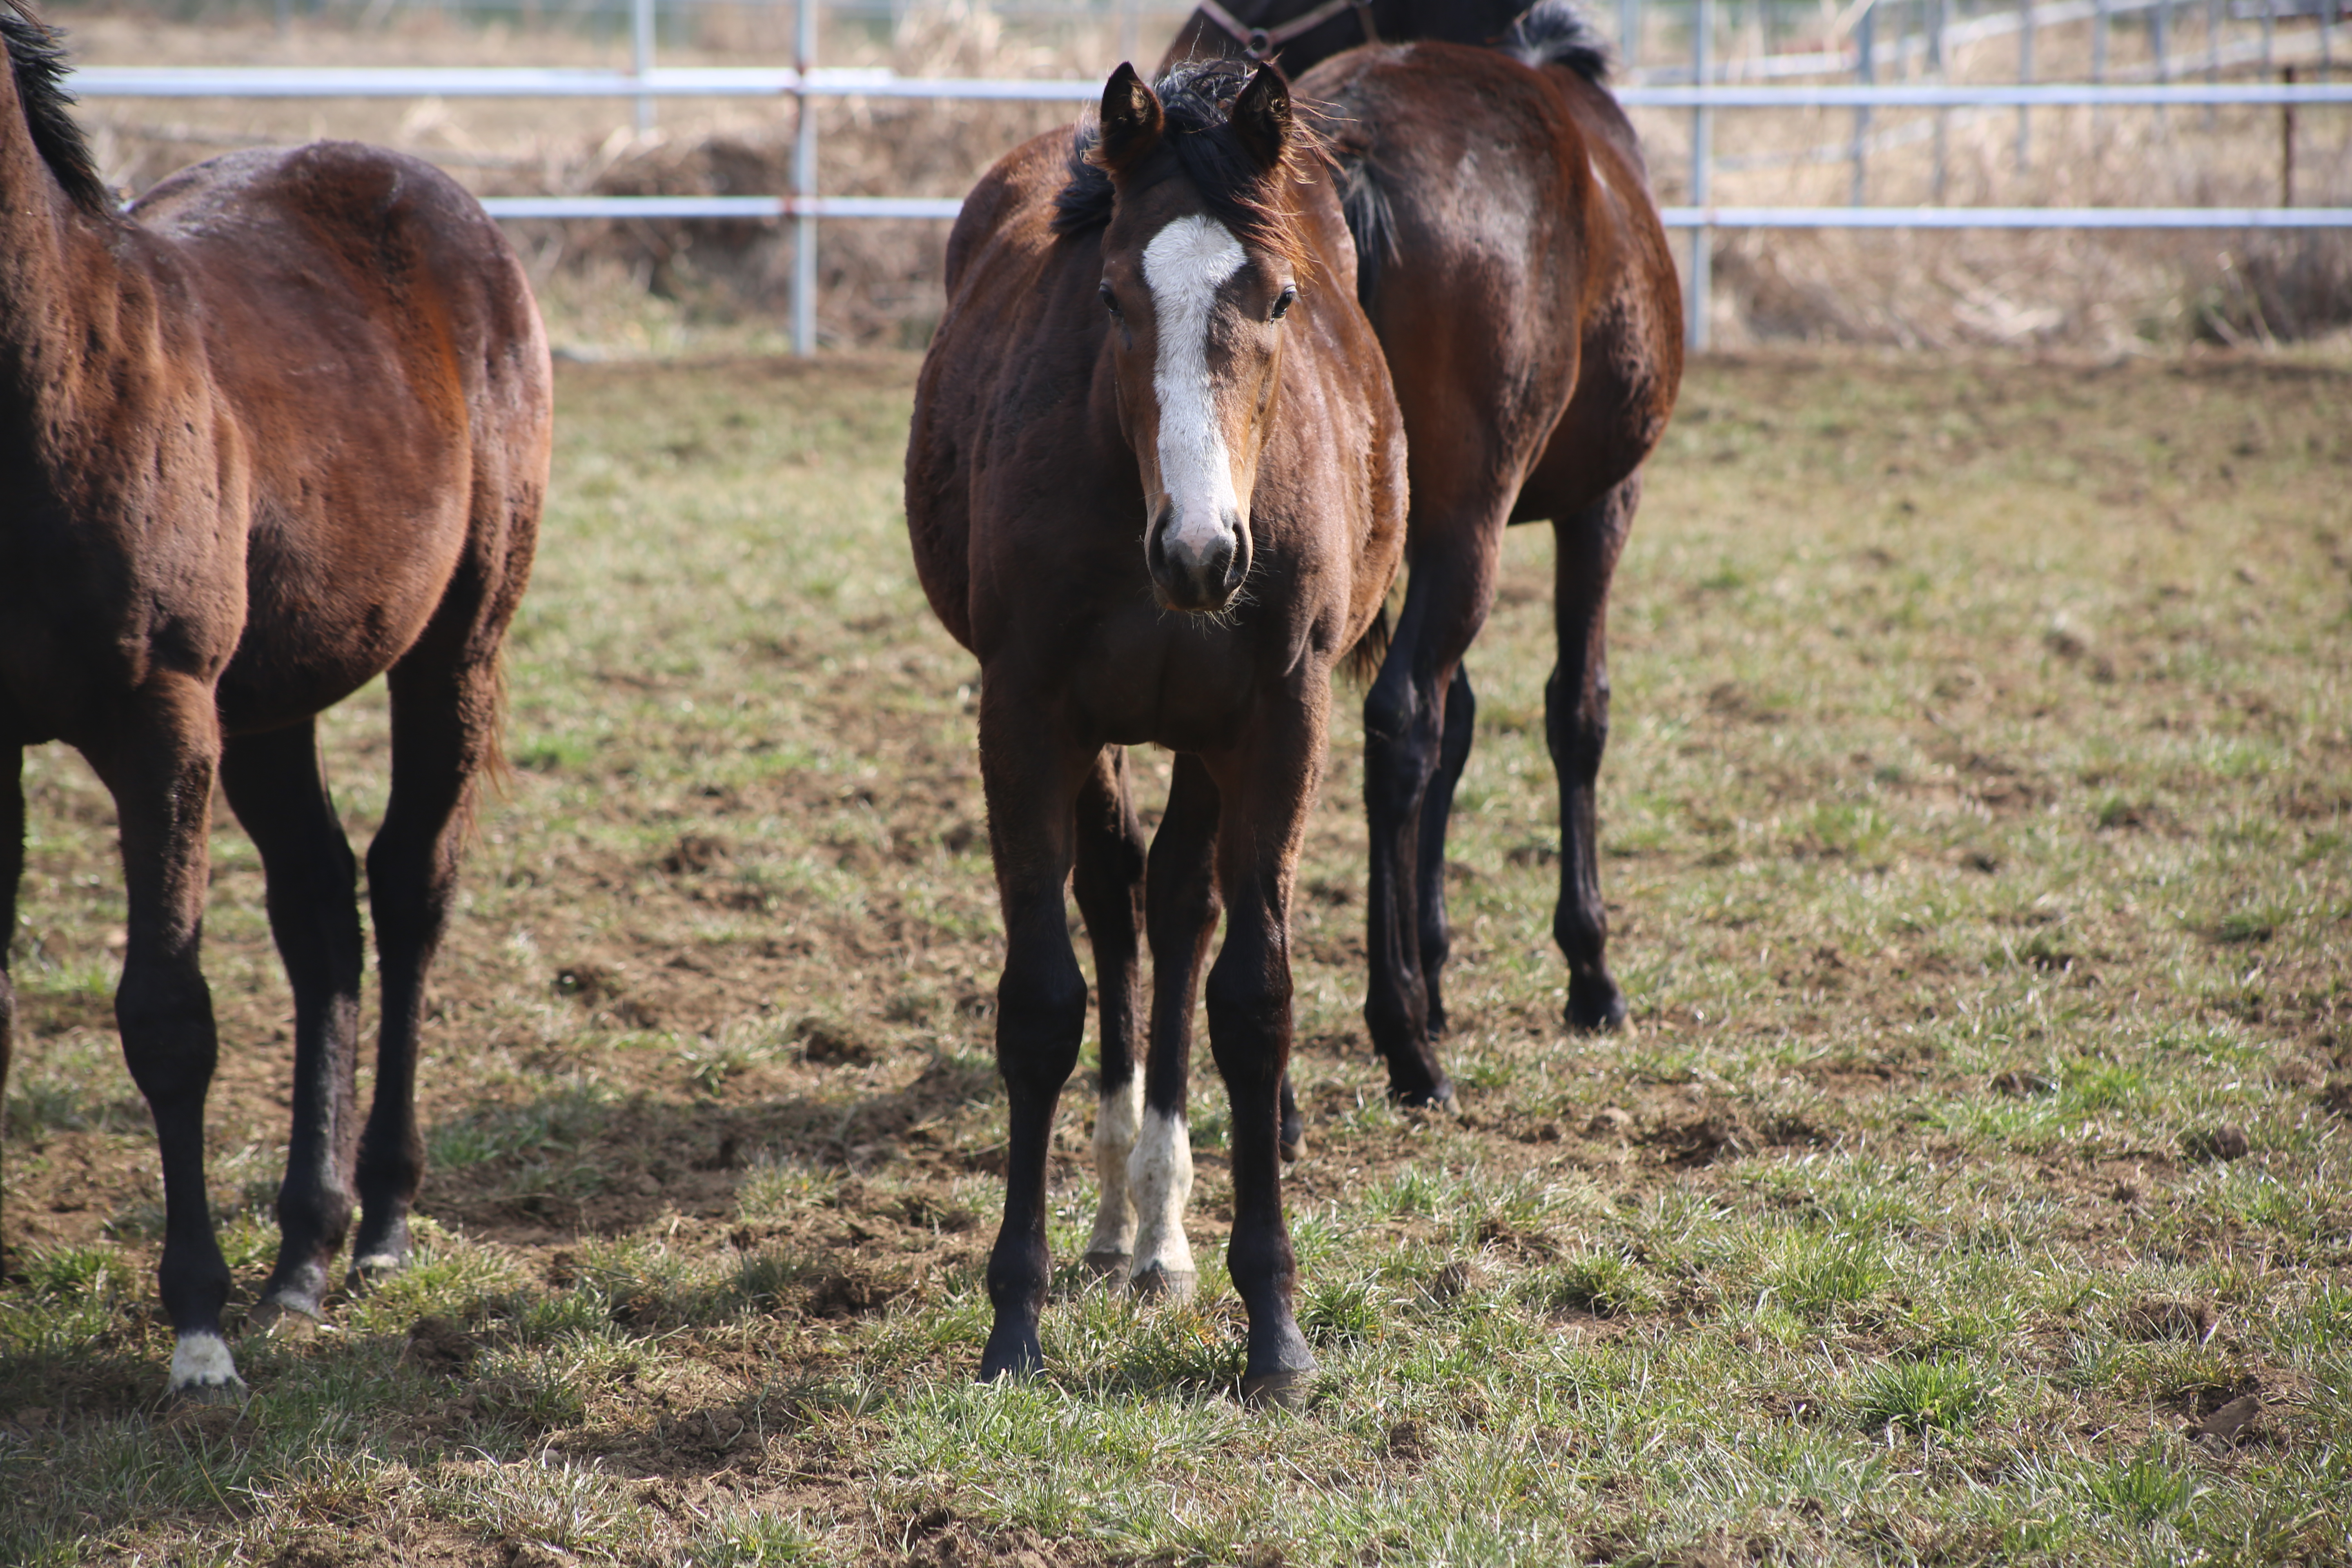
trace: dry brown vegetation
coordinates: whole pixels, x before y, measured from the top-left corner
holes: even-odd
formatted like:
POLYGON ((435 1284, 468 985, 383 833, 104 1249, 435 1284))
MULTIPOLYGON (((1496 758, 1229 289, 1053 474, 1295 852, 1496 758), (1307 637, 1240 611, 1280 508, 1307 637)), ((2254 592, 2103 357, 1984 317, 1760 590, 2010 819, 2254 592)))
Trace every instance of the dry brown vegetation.
MULTIPOLYGON (((1757 231, 1719 237, 1712 325, 1721 346, 1793 341, 1937 347, 2062 345, 2108 352, 2197 339, 2246 343, 2324 338, 2352 325, 2352 242, 2334 234, 1821 233, 1757 231)), ((655 132, 635 133, 624 103, 501 101, 222 103, 121 100, 89 106, 110 177, 135 190, 193 158, 230 146, 334 132, 399 144, 446 163, 483 193, 758 194, 789 189, 792 108, 752 100, 665 102, 655 132)), ((1968 205, 2271 205, 2281 194, 2281 128, 2275 110, 2040 110, 2021 168, 2013 110, 1972 110, 1945 116, 1942 199, 1968 205)), ((779 225, 636 223, 520 226, 539 276, 577 346, 619 351, 762 342, 782 311, 791 239, 779 225)), ((348 15, 305 18, 283 37, 261 22, 189 27, 122 13, 62 11, 87 58, 115 63, 625 64, 625 47, 570 30, 461 26, 428 13, 403 13, 394 26, 355 26, 348 15)), ((851 100, 820 107, 821 187, 830 194, 958 196, 1003 150, 1070 117, 1067 106, 851 100)), ((1062 78, 1100 75, 1120 53, 1116 26, 1013 27, 972 0, 911 5, 895 30, 838 22, 824 34, 827 64, 887 66, 904 74, 1062 78)), ((823 226, 820 321, 830 342, 919 348, 937 316, 942 223, 843 222, 823 226)), ((1720 204, 1837 205, 1851 194, 1852 111, 1718 113, 1714 199, 1720 204)), ((1922 203, 1937 195, 1934 114, 1877 110, 1868 129, 1867 198, 1876 204, 1922 203)), ((2295 201, 2307 206, 2352 203, 2352 110, 2307 108, 2298 119, 2295 201)), ((703 13, 694 46, 665 47, 667 64, 789 60, 786 15, 753 7, 703 13)), ((1690 115, 1638 111, 1661 199, 1688 199, 1690 115)), ((2088 29, 2046 27, 2036 45, 2041 79, 2088 78, 2088 29)), ((1955 53, 1954 80, 2011 80, 2015 41, 1995 37, 1955 53)), ((2152 70, 2145 32, 2118 23, 2108 66, 2119 79, 2152 70)), ((2202 28, 2183 28, 2171 44, 2178 76, 2201 75, 2202 28)), ((2279 30, 2277 60, 2315 59, 2315 41, 2307 23, 2279 30)), ((1644 58, 1671 58, 1675 40, 1661 33, 1644 58)), ((2257 36, 2251 22, 2228 31, 2232 46, 2257 36)), ((1157 30, 1139 38, 1147 59, 1160 47, 1157 30)))

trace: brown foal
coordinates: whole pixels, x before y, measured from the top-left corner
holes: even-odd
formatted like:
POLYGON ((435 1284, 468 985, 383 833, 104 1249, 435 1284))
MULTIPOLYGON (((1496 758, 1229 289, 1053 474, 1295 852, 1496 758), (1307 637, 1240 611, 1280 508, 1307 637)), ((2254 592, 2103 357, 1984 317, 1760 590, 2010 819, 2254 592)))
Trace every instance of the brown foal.
MULTIPOLYGON (((1566 1022, 1585 1030, 1622 1025, 1627 1004, 1605 961, 1607 922, 1599 883, 1595 787, 1608 728, 1606 595, 1640 496, 1640 470, 1669 419, 1682 369, 1680 286, 1633 130, 1604 85, 1606 51, 1567 0, 1373 0, 1286 38, 1271 53, 1297 75, 1297 95, 1329 128, 1359 252, 1361 296, 1393 374, 1410 442, 1411 503, 1405 599, 1387 657, 1365 702, 1370 843, 1368 1026, 1401 1101, 1445 1102, 1453 1093, 1435 1050, 1446 1025, 1441 982, 1450 945, 1444 889, 1444 840, 1454 793, 1471 747, 1475 703, 1463 661, 1491 605, 1505 526, 1549 519, 1555 528, 1557 663, 1547 691, 1547 731, 1560 791, 1561 882, 1553 931, 1570 971, 1566 1022), (1385 43, 1356 48, 1365 20, 1385 43)), ((1244 44, 1203 13, 1194 14, 1169 57, 1236 52, 1244 44)), ((1263 0, 1234 14, 1270 37, 1311 10, 1311 0, 1263 0)))
POLYGON ((1292 1040, 1287 912, 1306 817, 1324 762, 1330 669, 1370 627, 1397 566, 1404 508, 1402 430, 1379 348, 1354 298, 1354 259, 1337 191, 1277 73, 1223 62, 1179 70, 1150 89, 1126 66, 1106 86, 1097 128, 1047 133, 1006 156, 973 189, 949 244, 948 310, 922 369, 908 461, 907 502, 916 563, 932 605, 981 663, 980 755, 1007 942, 996 1036, 1012 1117, 1004 1219, 987 1272, 995 1321, 980 1368, 983 1379, 1040 1367, 1039 1318, 1048 1284, 1046 1157, 1055 1102, 1078 1058, 1087 998, 1064 912, 1072 877, 1101 982, 1102 1082, 1094 1147, 1103 1191, 1087 1260, 1145 1292, 1184 1292, 1195 1279, 1181 1214, 1192 1174, 1185 1117, 1192 1014, 1221 903, 1227 936, 1205 983, 1210 1045, 1234 1105, 1231 1276, 1250 1313, 1245 1394, 1279 1399, 1314 1363, 1291 1312, 1295 1262, 1280 1203, 1278 1106, 1292 1040), (1167 813, 1148 848, 1129 796, 1124 747, 1143 742, 1178 752, 1167 813), (1154 961, 1147 1071, 1139 1083, 1139 934, 1154 961))
MULTIPOLYGON (((199 950, 215 779, 263 858, 271 925, 292 984, 296 1014, 292 1136, 278 1209, 283 1238, 262 1311, 317 1314, 359 1202, 354 1277, 399 1267, 423 1157, 413 1097, 425 969, 446 926, 477 773, 497 751, 499 644, 528 576, 549 469, 551 406, 548 352, 524 274, 495 226, 462 188, 418 160, 345 142, 236 153, 182 171, 118 213, 68 111, 56 37, 12 0, 0 5, 0 934, 13 930, 24 838, 23 748, 60 739, 83 753, 115 797, 128 896, 128 946, 115 1006, 127 1062, 157 1124, 167 1208, 160 1287, 176 1337, 170 1387, 202 1398, 241 1387, 220 1323, 230 1282, 205 1201, 202 1121, 217 1042, 199 950), (388 673, 394 755, 391 804, 366 860, 383 992, 373 1108, 362 1130, 353 1102, 362 951, 353 858, 322 777, 313 715, 388 673)), ((0 942, 0 1082, 5 1082, 16 1009, 0 942)))

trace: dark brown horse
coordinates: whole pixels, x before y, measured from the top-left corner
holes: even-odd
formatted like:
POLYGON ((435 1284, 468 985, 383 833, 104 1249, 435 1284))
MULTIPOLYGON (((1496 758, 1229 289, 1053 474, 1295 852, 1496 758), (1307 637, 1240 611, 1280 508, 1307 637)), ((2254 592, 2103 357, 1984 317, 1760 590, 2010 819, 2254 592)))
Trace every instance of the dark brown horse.
MULTIPOLYGON (((1680 383, 1682 324, 1677 278, 1633 129, 1603 85, 1605 54, 1571 5, 1547 0, 1520 16, 1488 0, 1373 0, 1370 18, 1384 40, 1428 30, 1440 38, 1496 41, 1389 43, 1359 47, 1353 10, 1288 39, 1278 54, 1328 127, 1343 171, 1364 305, 1388 356, 1411 442, 1407 593, 1391 646, 1365 705, 1370 845, 1368 1022, 1399 1100, 1444 1102, 1452 1092, 1433 1048, 1445 1026, 1441 984, 1450 942, 1442 880, 1447 816, 1473 738, 1474 697, 1462 660, 1491 606, 1504 527, 1546 519, 1555 525, 1557 664, 1547 690, 1548 737, 1560 784, 1561 887, 1553 931, 1570 965, 1569 1025, 1590 1029, 1621 1025, 1626 1003, 1604 960, 1606 921, 1598 879, 1594 787, 1607 732, 1606 595, 1640 495, 1640 468, 1662 435, 1680 383)), ((1196 12, 1170 58, 1241 49, 1232 33, 1196 12)), ((1270 31, 1310 9, 1304 0, 1261 0, 1240 19, 1270 31)))
MULTIPOLYGON (((400 1266, 423 1153, 412 1108, 424 978, 446 919, 477 773, 497 750, 499 645, 528 574, 550 461, 550 367, 539 320, 520 267, 478 204, 428 164, 348 142, 233 154, 183 171, 119 214, 67 109, 56 38, 33 18, 0 11, 0 933, 12 930, 23 855, 22 748, 60 739, 80 750, 115 797, 128 892, 128 946, 115 1006, 127 1061, 158 1127, 167 1210, 160 1289, 177 1337, 170 1386, 202 1397, 240 1386, 220 1325, 230 1280, 206 1208, 202 1119, 217 1043, 199 951, 215 778, 257 844, 296 1009, 293 1134, 278 1207, 283 1243, 262 1310, 316 1314, 359 1198, 355 1277, 400 1266), (394 763, 390 805, 366 861, 383 987, 373 1108, 362 1132, 352 1104, 362 952, 352 858, 321 774, 313 715, 388 671, 394 763)), ((0 1079, 7 1065, 15 998, 0 968, 0 1079)))
POLYGON ((1291 1313, 1294 1259, 1280 1205, 1277 1107, 1292 1041, 1287 911, 1305 821, 1324 759, 1330 668, 1368 632, 1394 574, 1404 522, 1401 428, 1379 348, 1354 299, 1354 259, 1337 191, 1277 73, 1223 63, 1176 71, 1152 90, 1123 65, 1106 87, 1097 129, 1047 133, 1006 156, 969 196, 949 245, 947 311, 923 366, 908 459, 907 501, 916 563, 934 609, 982 664, 981 762, 1007 942, 996 1035, 1011 1117, 1005 1215, 987 1274, 995 1319, 981 1375, 1034 1371, 1047 1281, 1045 1159, 1057 1096, 1078 1058, 1087 998, 1064 910, 1072 874, 1101 982, 1102 1086, 1094 1144, 1103 1193, 1087 1260, 1147 1292, 1184 1292, 1195 1279, 1181 1215, 1192 1175, 1185 1112, 1192 1012, 1221 901, 1227 937, 1205 984, 1211 1047, 1233 1100, 1234 1224, 1228 1262, 1250 1319, 1245 1394, 1277 1397, 1314 1364, 1291 1313), (1167 813, 1148 850, 1129 795, 1123 748, 1143 742, 1178 752, 1167 813), (1139 934, 1154 960, 1147 1082, 1137 1082, 1139 934))

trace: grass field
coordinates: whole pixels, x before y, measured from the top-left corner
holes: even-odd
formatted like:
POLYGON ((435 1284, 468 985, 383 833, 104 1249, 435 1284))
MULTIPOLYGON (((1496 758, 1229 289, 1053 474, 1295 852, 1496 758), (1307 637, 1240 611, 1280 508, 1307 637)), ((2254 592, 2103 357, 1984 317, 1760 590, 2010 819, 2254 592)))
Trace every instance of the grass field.
MULTIPOLYGON (((1549 924, 1557 827, 1542 730, 1550 540, 1517 530, 1475 672, 1481 729, 1455 817, 1454 1117, 1389 1110, 1360 1026, 1362 838, 1353 716, 1341 728, 1298 899, 1299 1075, 1314 1146, 1288 1184, 1306 1324, 1327 1370, 1299 1414, 1241 1408, 1239 1310, 1222 1276, 1224 1117, 1204 1058, 1196 1103, 1198 1301, 1140 1309, 1066 1274, 1045 1327, 1049 1375, 1019 1387, 974 1387, 1003 1129, 989 1048, 998 937, 972 754, 969 660, 933 625, 910 575, 897 495, 911 361, 567 366, 554 495, 537 580, 512 639, 511 780, 487 811, 437 979, 423 1090, 432 1153, 417 1267, 307 1338, 243 1341, 243 1409, 160 1406, 168 1338, 152 1305, 160 1211, 152 1143, 110 1028, 123 909, 107 799, 70 753, 33 753, 31 871, 14 952, 28 1035, 8 1090, 0 1342, 0 1563, 2352 1563, 2352 372, 2284 358, 2119 364, 1780 358, 1697 366, 1654 471, 1615 602, 1616 724, 1601 795, 1615 959, 1636 1011, 1630 1037, 1568 1038, 1549 924)), ((266 936, 254 851, 220 827, 207 961, 225 1031, 210 1168, 244 1304, 266 1273, 285 1125, 290 1002, 266 936)), ((376 822, 387 783, 380 689, 331 721, 331 779, 355 834, 376 822)), ((1073 1260, 1092 1210, 1083 1074, 1057 1133, 1055 1248, 1073 1260)))

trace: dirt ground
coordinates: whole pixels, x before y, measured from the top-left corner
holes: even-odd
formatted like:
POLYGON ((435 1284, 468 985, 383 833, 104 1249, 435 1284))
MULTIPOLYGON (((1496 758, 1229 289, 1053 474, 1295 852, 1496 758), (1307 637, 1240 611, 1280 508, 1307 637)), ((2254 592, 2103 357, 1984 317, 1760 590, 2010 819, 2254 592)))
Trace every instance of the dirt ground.
MULTIPOLYGON (((1613 944, 1636 1014, 1628 1037, 1568 1037, 1549 923, 1557 837, 1539 706, 1549 641, 1549 542, 1519 530, 1480 654, 1481 731, 1452 841, 1458 1115, 1392 1111, 1363 1034, 1359 731, 1341 724, 1297 900, 1300 1082, 1314 1148, 1288 1179, 1319 1344, 1360 1380, 1462 1303, 1490 1300, 1540 1343, 1631 1356, 1696 1333, 1741 1370, 1744 1407, 1801 1436, 1877 1387, 1870 1366, 2015 1360, 2000 1421, 2127 1456, 2251 1395, 2282 1446, 2213 1458, 2200 1487, 2259 1498, 2269 1462, 2342 1467, 2345 1411, 2319 1390, 2352 1257, 2340 1180, 2352 1069, 2346 984, 2352 802, 2352 522, 2342 498, 2352 379, 2335 364, 2261 359, 2102 364, 1844 358, 1703 363, 1660 459, 1615 605, 1618 725, 1602 795, 1613 944), (1999 1297, 1930 1284, 1999 1237, 2035 1291, 2083 1293, 1985 1337, 1999 1297), (2126 1351, 2187 1361, 2065 1381, 2090 1321, 2126 1351)), ((150 1309, 161 1212, 152 1134, 114 1053, 110 998, 122 940, 110 806, 80 762, 52 747, 28 761, 35 827, 16 957, 23 1037, 6 1110, 0 1459, 61 1520, 95 1444, 176 1432, 189 1464, 246 1464, 256 1498, 94 1504, 83 1552, 339 1564, 391 1544, 401 1561, 1226 1561, 1279 1536, 1239 1513, 1213 1538, 1007 1503, 942 1458, 908 1458, 922 1400, 968 1376, 986 1320, 976 1281, 994 1227, 1004 1129, 990 1047, 998 940, 971 742, 971 668, 914 594, 894 496, 912 360, 564 366, 557 505, 512 657, 511 773, 487 808, 438 969, 420 1095, 431 1150, 420 1273, 311 1339, 245 1342, 254 1383, 388 1377, 385 1403, 322 1394, 362 1436, 349 1474, 268 1458, 271 1416, 158 1409, 166 1338, 150 1309), (571 1477, 628 1517, 608 1531, 537 1523, 571 1477), (714 1546, 716 1520, 791 1517, 814 1543, 714 1546), (548 1360, 577 1312, 597 1348, 548 1360)), ((225 1048, 210 1110, 211 1172, 243 1307, 267 1271, 288 1104, 290 1001, 268 943, 251 847, 217 826, 208 963, 225 1048)), ((1227 1409, 1239 1306, 1213 1287, 1184 1314, 1121 1320, 1071 1270, 1055 1311, 1088 1399, 1227 1409)), ((1409 1383, 1318 1484, 1439 1491, 1468 1434, 1505 1428, 1555 1468, 1586 1429, 1496 1384, 1409 1383)), ((1768 1547, 1738 1510, 1692 1522, 1600 1485, 1577 1525, 1591 1559, 1702 1562, 1867 1554, 1832 1512, 1768 1547)), ((336 718, 325 744, 355 842, 379 816, 390 768, 380 688, 336 718)), ((1230 1223, 1221 1102, 1203 1053, 1192 1241, 1210 1259, 1230 1223)), ((1068 1256, 1092 1209, 1084 1071, 1055 1134, 1056 1255, 1068 1256)), ((1291 1540, 1298 1560, 1423 1560, 1426 1542, 1330 1530, 1291 1540)), ((1164 793, 1165 759, 1136 753, 1147 807, 1164 793)), ((1228 1459, 1272 1438, 1217 1429, 1228 1459)))

